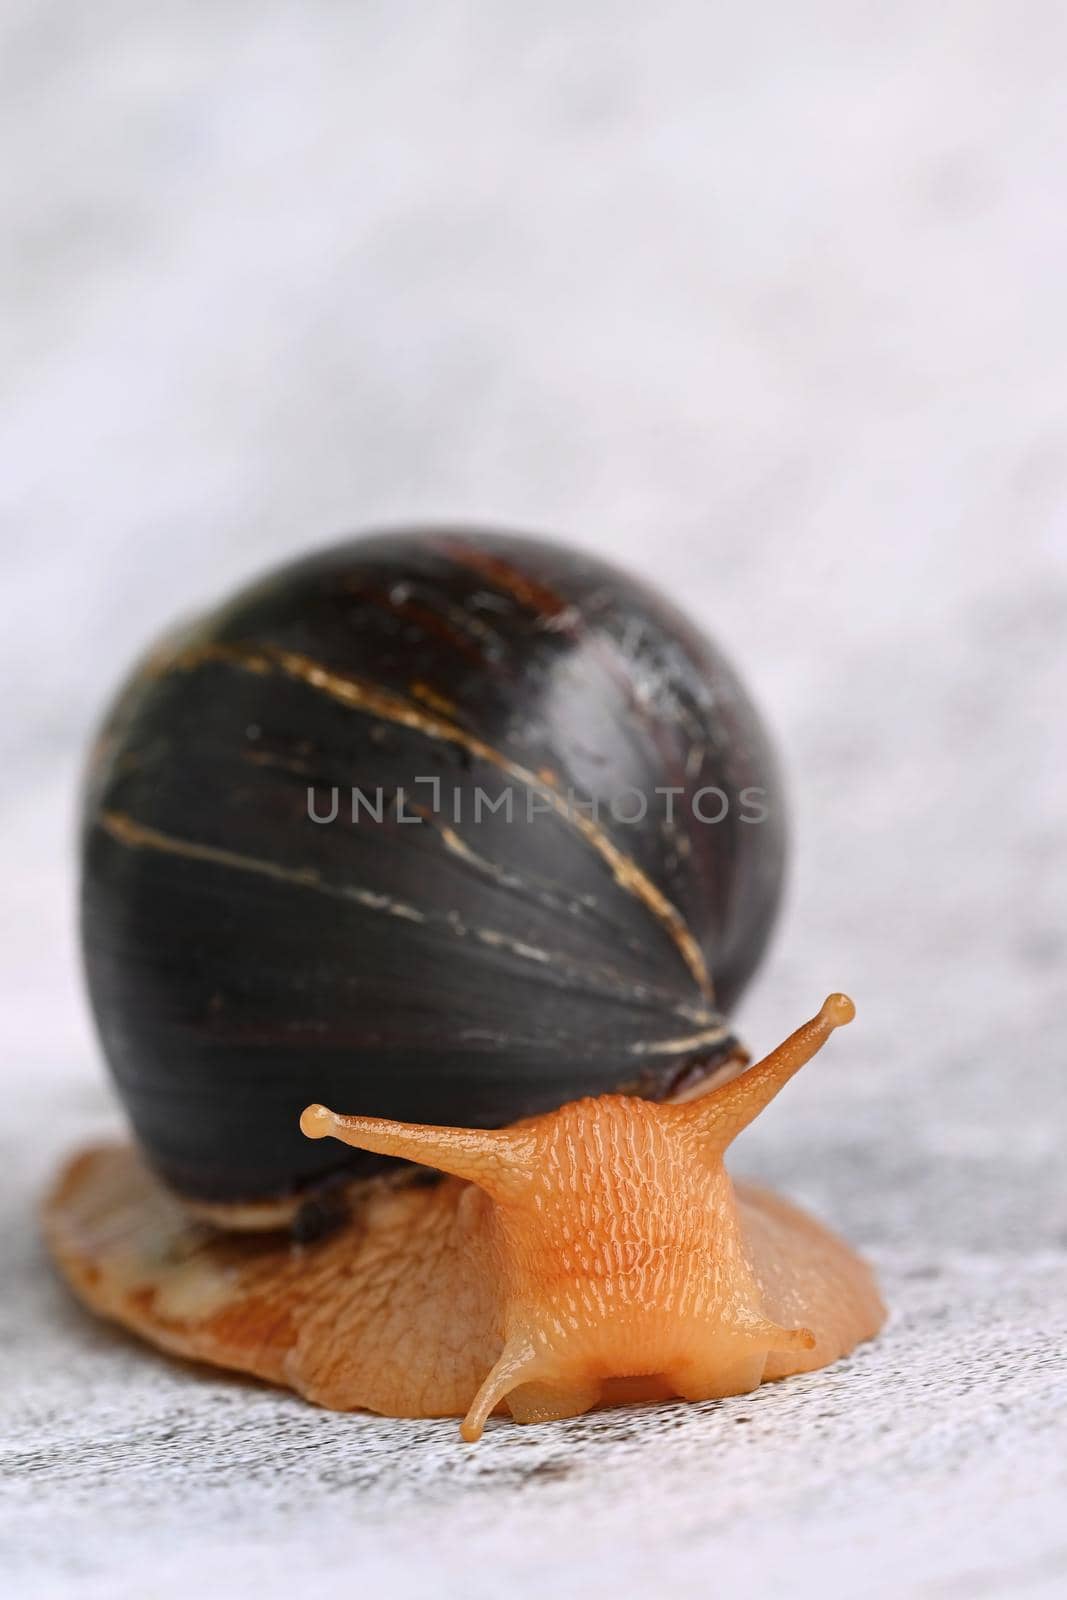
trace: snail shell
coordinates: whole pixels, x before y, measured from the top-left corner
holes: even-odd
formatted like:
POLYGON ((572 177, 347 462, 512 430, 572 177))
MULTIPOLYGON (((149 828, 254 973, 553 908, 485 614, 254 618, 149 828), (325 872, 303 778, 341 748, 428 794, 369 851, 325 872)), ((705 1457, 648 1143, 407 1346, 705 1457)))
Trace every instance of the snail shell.
POLYGON ((761 956, 778 902, 785 848, 781 792, 768 738, 737 678, 705 637, 658 594, 599 560, 546 542, 442 530, 359 538, 281 569, 168 639, 147 658, 114 705, 91 762, 83 819, 82 935, 90 997, 107 1059, 143 1152, 171 1190, 222 1207, 233 1225, 275 1221, 287 1202, 337 1173, 371 1173, 382 1158, 300 1137, 298 1114, 313 1099, 376 1117, 488 1129, 616 1088, 659 1098, 691 1079, 737 1069, 742 1053, 725 1019, 761 956))

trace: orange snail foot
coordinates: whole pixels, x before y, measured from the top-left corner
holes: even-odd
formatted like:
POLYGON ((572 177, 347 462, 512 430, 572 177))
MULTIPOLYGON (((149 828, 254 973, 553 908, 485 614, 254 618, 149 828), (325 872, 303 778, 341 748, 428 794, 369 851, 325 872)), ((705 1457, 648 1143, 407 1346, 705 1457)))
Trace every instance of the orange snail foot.
POLYGON ((431 1166, 451 1176, 429 1188, 381 1178, 352 1184, 349 1221, 311 1246, 294 1246, 286 1235, 230 1235, 193 1220, 129 1149, 104 1148, 80 1155, 63 1170, 44 1206, 45 1237, 61 1270, 84 1303, 172 1352, 259 1375, 334 1410, 367 1409, 391 1416, 461 1416, 463 1439, 478 1440, 489 1416, 506 1408, 519 1423, 577 1416, 599 1404, 669 1398, 708 1400, 749 1391, 762 1381, 827 1365, 878 1331, 885 1311, 865 1262, 822 1225, 774 1195, 729 1180, 721 1156, 734 1137, 852 1013, 851 1001, 831 995, 817 1015, 763 1061, 697 1100, 670 1106, 609 1094, 497 1131, 423 1127, 306 1108, 303 1131, 431 1166))

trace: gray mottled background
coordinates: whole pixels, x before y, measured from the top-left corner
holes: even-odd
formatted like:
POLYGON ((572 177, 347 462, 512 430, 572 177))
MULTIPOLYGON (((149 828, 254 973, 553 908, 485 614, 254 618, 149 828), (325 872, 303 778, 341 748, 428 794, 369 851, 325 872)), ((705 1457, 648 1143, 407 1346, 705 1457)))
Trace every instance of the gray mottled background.
POLYGON ((333 1586, 396 1595, 670 1594, 1055 1595, 1067 1580, 1067 1186, 1064 1175, 1067 609, 1067 11, 1054 0, 535 4, 215 0, 211 5, 6 0, 1 23, 3 705, 0 727, 4 1089, 0 1187, 1 1566, 19 1597, 299 1596, 333 1586), (523 1430, 497 1423, 477 1450, 460 1446, 452 1425, 318 1415, 293 1397, 167 1363, 83 1316, 52 1280, 34 1236, 34 1200, 61 1148, 117 1121, 80 995, 72 919, 72 823, 77 764, 102 697, 152 632, 266 564, 357 525, 428 516, 495 520, 572 537, 652 575, 705 620, 744 667, 784 744, 795 802, 795 871, 777 944, 741 1015, 754 1045, 773 1043, 834 986, 856 995, 861 1020, 747 1137, 737 1162, 821 1210, 878 1260, 894 1312, 887 1336, 838 1368, 717 1406, 654 1408, 523 1430))

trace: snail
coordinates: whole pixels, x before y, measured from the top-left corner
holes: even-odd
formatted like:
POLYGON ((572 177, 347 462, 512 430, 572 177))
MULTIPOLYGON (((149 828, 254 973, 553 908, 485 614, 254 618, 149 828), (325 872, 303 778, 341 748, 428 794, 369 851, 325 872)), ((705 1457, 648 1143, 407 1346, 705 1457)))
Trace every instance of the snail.
POLYGON ((361 537, 287 566, 162 640, 119 693, 90 756, 83 815, 82 939, 91 1008, 135 1141, 82 1151, 63 1167, 43 1205, 44 1233, 58 1267, 85 1304, 168 1350, 286 1384, 320 1405, 400 1416, 459 1416, 471 1442, 496 1410, 538 1422, 629 1399, 721 1397, 834 1361, 877 1331, 885 1314, 870 1269, 847 1245, 786 1201, 728 1178, 722 1157, 733 1139, 854 1010, 841 994, 755 1066, 726 1020, 764 951, 777 908, 786 846, 780 780, 766 732, 738 679, 709 641, 661 596, 600 560, 548 541, 445 528, 361 537))

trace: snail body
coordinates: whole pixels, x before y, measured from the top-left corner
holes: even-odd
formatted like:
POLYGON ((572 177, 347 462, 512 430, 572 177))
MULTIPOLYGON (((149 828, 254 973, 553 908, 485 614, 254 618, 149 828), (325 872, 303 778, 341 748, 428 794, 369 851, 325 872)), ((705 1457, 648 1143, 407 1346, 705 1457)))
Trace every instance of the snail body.
POLYGON ((726 1147, 854 1009, 845 995, 830 995, 819 1014, 764 1060, 705 1096, 678 1105, 605 1094, 497 1131, 418 1126, 306 1108, 303 1132, 431 1166, 450 1175, 436 1187, 392 1189, 367 1179, 349 1226, 308 1251, 285 1242, 254 1252, 248 1239, 224 1239, 190 1220, 128 1150, 104 1148, 75 1158, 45 1206, 46 1230, 54 1256, 75 1289, 90 1305, 171 1350, 289 1385, 323 1407, 406 1416, 463 1415, 462 1438, 477 1441, 490 1414, 505 1407, 518 1422, 559 1420, 613 1399, 714 1399, 749 1391, 764 1381, 827 1365, 876 1332, 885 1314, 871 1273, 859 1257, 818 1222, 770 1194, 731 1182, 721 1161, 726 1147))
POLYGON ((785 833, 776 761, 741 683, 707 640, 657 594, 604 564, 556 545, 483 534, 418 532, 357 540, 282 570, 170 637, 147 658, 113 706, 90 764, 83 823, 82 933, 90 996, 107 1060, 133 1126, 136 1146, 89 1149, 65 1166, 44 1205, 45 1234, 60 1269, 85 1303, 169 1350, 285 1383, 321 1405, 402 1415, 459 1415, 470 1441, 501 1408, 522 1422, 567 1416, 615 1399, 722 1396, 835 1360, 878 1329, 884 1312, 866 1264, 819 1224, 775 1197, 731 1182, 721 1161, 728 1143, 853 1010, 843 995, 754 1067, 726 1019, 765 947, 780 893, 785 833))

